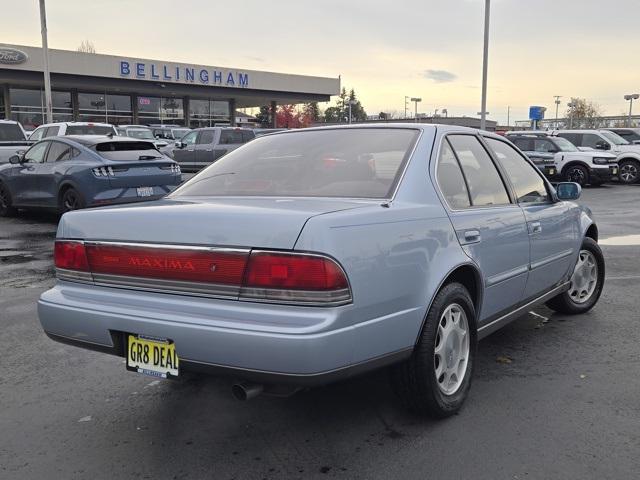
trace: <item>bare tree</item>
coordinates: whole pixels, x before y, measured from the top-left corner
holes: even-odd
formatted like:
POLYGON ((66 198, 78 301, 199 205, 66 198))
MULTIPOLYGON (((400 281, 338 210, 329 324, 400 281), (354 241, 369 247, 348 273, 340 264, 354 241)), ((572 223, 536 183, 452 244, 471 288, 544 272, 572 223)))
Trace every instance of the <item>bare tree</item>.
POLYGON ((95 47, 91 41, 87 40, 83 40, 80 45, 77 49, 78 52, 89 53, 96 53, 95 47))
POLYGON ((602 122, 602 117, 603 115, 601 107, 596 103, 582 98, 571 98, 570 107, 567 108, 566 116, 572 128, 598 128, 602 122))

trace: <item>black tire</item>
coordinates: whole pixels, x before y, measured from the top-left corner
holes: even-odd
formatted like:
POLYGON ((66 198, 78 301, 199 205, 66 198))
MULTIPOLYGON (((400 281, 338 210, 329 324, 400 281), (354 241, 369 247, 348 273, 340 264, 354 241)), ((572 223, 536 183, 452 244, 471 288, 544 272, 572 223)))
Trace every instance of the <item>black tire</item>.
POLYGON ((468 292, 464 286, 458 283, 449 283, 443 287, 436 296, 428 313, 417 344, 411 357, 407 360, 391 368, 391 383, 394 390, 406 407, 416 413, 437 418, 444 418, 454 414, 461 408, 468 394, 474 369, 477 341, 475 308, 468 292), (439 328, 443 314, 449 306, 460 306, 465 312, 467 319, 467 335, 469 335, 469 354, 464 375, 456 391, 449 395, 443 392, 436 377, 437 360, 435 354, 439 328))
POLYGON ((565 181, 570 182, 574 182, 579 184, 583 187, 590 183, 589 172, 587 168, 581 165, 572 165, 567 167, 564 173, 565 181))
POLYGON ((12 206, 12 200, 11 195, 7 187, 1 184, 0 185, 0 217, 10 217, 16 215, 17 209, 12 206))
POLYGON ((640 182, 640 162, 632 159, 624 159, 618 162, 619 167, 618 174, 618 178, 621 184, 634 184, 640 182))
POLYGON ((595 259, 597 267, 597 278, 595 288, 588 300, 581 303, 575 301, 571 294, 574 280, 572 274, 572 285, 571 289, 555 297, 547 302, 548 307, 558 312, 566 314, 581 314, 586 312, 595 306, 603 290, 605 274, 605 261, 599 245, 592 239, 586 236, 581 247, 581 252, 585 250, 591 253, 595 259))
POLYGON ((85 204, 84 200, 78 191, 71 187, 63 192, 60 199, 59 212, 62 214, 70 211, 79 209, 84 208, 85 204))

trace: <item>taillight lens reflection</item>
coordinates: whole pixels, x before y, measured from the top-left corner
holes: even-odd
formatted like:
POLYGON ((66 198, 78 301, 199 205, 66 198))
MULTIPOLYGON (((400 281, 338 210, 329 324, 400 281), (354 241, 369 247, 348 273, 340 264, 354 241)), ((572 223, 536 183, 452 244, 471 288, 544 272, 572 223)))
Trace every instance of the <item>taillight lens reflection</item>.
POLYGON ((82 242, 76 241, 56 241, 54 248, 54 262, 56 268, 88 272, 89 268, 85 246, 82 242))

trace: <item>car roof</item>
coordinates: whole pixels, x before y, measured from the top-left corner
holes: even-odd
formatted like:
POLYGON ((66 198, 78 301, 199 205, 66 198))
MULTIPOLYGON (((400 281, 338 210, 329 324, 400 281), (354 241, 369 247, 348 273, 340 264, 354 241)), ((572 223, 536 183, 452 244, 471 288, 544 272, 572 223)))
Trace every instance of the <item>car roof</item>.
POLYGON ((68 139, 85 146, 89 146, 116 141, 121 142, 139 142, 154 143, 150 140, 136 139, 124 136, 92 135, 67 135, 69 136, 57 137, 47 137, 47 141, 55 138, 64 139, 68 139))
POLYGON ((51 123, 41 124, 38 128, 42 127, 57 126, 65 125, 70 126, 100 126, 113 127, 112 124, 97 122, 55 122, 51 123))

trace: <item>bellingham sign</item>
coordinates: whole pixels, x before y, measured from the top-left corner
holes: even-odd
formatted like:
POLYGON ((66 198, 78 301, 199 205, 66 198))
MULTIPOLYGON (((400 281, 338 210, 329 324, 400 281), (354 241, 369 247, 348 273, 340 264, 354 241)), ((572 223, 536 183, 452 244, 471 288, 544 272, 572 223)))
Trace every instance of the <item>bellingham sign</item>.
POLYGON ((123 60, 119 62, 120 77, 156 81, 183 83, 242 88, 249 88, 249 74, 241 72, 225 70, 217 70, 198 67, 194 67, 179 65, 170 65, 159 63, 154 63, 132 62, 123 60))

